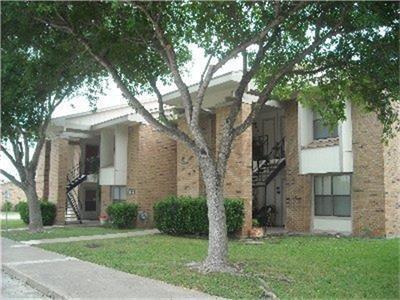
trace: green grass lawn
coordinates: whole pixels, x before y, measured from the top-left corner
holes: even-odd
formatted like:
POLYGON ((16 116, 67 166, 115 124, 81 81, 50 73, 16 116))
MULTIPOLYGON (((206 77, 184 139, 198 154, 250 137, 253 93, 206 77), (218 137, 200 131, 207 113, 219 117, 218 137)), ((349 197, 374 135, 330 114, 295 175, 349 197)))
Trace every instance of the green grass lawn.
POLYGON ((25 230, 2 232, 2 236, 14 240, 19 241, 34 240, 43 239, 60 238, 67 237, 84 236, 114 233, 128 232, 136 229, 119 229, 108 227, 82 227, 68 226, 66 227, 56 227, 47 229, 43 232, 39 233, 30 233, 29 231, 25 230))
POLYGON ((114 268, 123 271, 157 279, 227 298, 256 298, 262 296, 259 277, 266 281, 269 287, 281 298, 386 298, 399 298, 399 240, 369 239, 322 237, 276 237, 264 240, 263 245, 249 245, 237 240, 229 243, 231 261, 242 266, 244 270, 244 275, 218 274, 205 275, 189 269, 185 265, 190 262, 204 260, 207 250, 207 240, 156 235, 151 236, 97 241, 41 245, 42 248, 114 268))
POLYGON ((27 227, 27 225, 21 220, 7 220, 7 227, 6 224, 6 220, 1 219, 1 229, 4 230, 7 228, 10 229, 20 228, 27 227))

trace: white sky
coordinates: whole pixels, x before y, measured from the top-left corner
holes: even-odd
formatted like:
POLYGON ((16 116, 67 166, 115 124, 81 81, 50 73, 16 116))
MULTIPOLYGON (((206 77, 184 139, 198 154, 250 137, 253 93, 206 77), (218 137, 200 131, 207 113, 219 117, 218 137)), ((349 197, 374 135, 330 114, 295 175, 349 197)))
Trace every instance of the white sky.
MULTIPOLYGON (((191 46, 192 55, 193 59, 185 67, 186 71, 183 75, 184 82, 189 85, 198 82, 206 64, 208 58, 204 57, 204 51, 196 46, 191 46)), ((53 115, 54 117, 91 110, 90 109, 88 100, 84 97, 79 96, 74 98, 67 102, 62 103, 56 110, 53 115)), ((108 86, 108 90, 105 90, 105 95, 100 96, 96 106, 99 108, 113 106, 126 103, 126 100, 122 97, 121 93, 115 84, 111 80, 108 86)), ((242 61, 241 57, 237 57, 229 62, 214 75, 217 76, 227 72, 241 70, 242 66, 242 61)), ((1 153, 1 168, 7 171, 18 178, 16 170, 8 159, 1 153)), ((162 86, 158 86, 163 94, 176 89, 175 85, 167 86, 162 86)), ((0 182, 5 179, 0 173, 0 182)))

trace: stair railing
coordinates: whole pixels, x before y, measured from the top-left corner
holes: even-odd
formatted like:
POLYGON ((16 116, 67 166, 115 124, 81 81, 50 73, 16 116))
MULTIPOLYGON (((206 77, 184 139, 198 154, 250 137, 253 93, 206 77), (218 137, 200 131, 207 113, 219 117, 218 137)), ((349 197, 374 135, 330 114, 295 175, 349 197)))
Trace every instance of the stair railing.
POLYGON ((279 161, 285 158, 285 140, 283 137, 281 140, 276 143, 274 147, 270 150, 270 152, 259 160, 255 161, 255 167, 253 164, 253 177, 256 177, 258 182, 258 179, 263 176, 264 171, 271 167, 271 160, 275 160, 279 161))

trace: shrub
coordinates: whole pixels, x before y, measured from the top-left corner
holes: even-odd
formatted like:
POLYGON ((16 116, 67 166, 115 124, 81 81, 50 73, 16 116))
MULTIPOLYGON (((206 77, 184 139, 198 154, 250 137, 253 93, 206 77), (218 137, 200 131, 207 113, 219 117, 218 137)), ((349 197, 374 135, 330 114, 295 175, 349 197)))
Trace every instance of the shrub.
MULTIPOLYGON (((154 205, 154 215, 155 225, 160 231, 171 234, 208 234, 208 212, 206 200, 204 197, 174 196, 169 196, 154 205)), ((227 229, 229 233, 235 232, 241 228, 243 224, 244 210, 243 200, 237 199, 225 199, 224 205, 225 207, 227 222, 227 229)))
MULTIPOLYGON (((41 201, 40 204, 40 209, 41 209, 43 225, 46 226, 50 226, 54 224, 54 222, 56 215, 56 205, 52 203, 45 201, 41 201)), ((24 223, 29 224, 29 210, 28 203, 26 202, 20 202, 19 204, 18 202, 20 216, 24 223)))
POLYGON ((120 228, 130 228, 134 226, 134 222, 136 219, 138 210, 138 206, 137 204, 122 202, 118 202, 112 204, 107 207, 107 213, 109 216, 112 224, 117 227, 120 228))
POLYGON ((42 201, 40 205, 42 215, 43 225, 45 226, 49 226, 54 224, 54 222, 56 215, 56 205, 53 203, 45 201, 42 201))
POLYGON ((21 201, 19 202, 14 206, 14 210, 17 212, 21 211, 20 210, 20 206, 24 204, 25 203, 27 203, 25 201, 21 201))
POLYGON ((5 201, 2 206, 1 209, 1 211, 5 212, 6 211, 10 212, 11 211, 13 206, 11 202, 7 201, 5 201))

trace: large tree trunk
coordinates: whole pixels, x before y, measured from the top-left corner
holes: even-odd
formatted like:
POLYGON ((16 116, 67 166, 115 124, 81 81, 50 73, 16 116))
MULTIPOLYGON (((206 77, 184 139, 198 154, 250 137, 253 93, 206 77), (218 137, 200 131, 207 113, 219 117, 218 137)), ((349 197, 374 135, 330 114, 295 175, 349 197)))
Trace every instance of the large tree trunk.
POLYGON ((231 268, 228 263, 228 242, 226 220, 223 191, 223 181, 219 177, 214 164, 209 160, 206 162, 201 163, 202 174, 205 185, 206 191, 208 211, 209 227, 209 233, 208 254, 206 260, 203 262, 202 269, 207 272, 220 272, 231 271, 231 268))
POLYGON ((29 209, 29 230, 32 232, 39 232, 43 231, 43 227, 42 216, 40 206, 40 202, 38 198, 36 189, 36 185, 35 181, 30 180, 30 181, 27 186, 27 187, 24 191, 26 195, 29 209))

